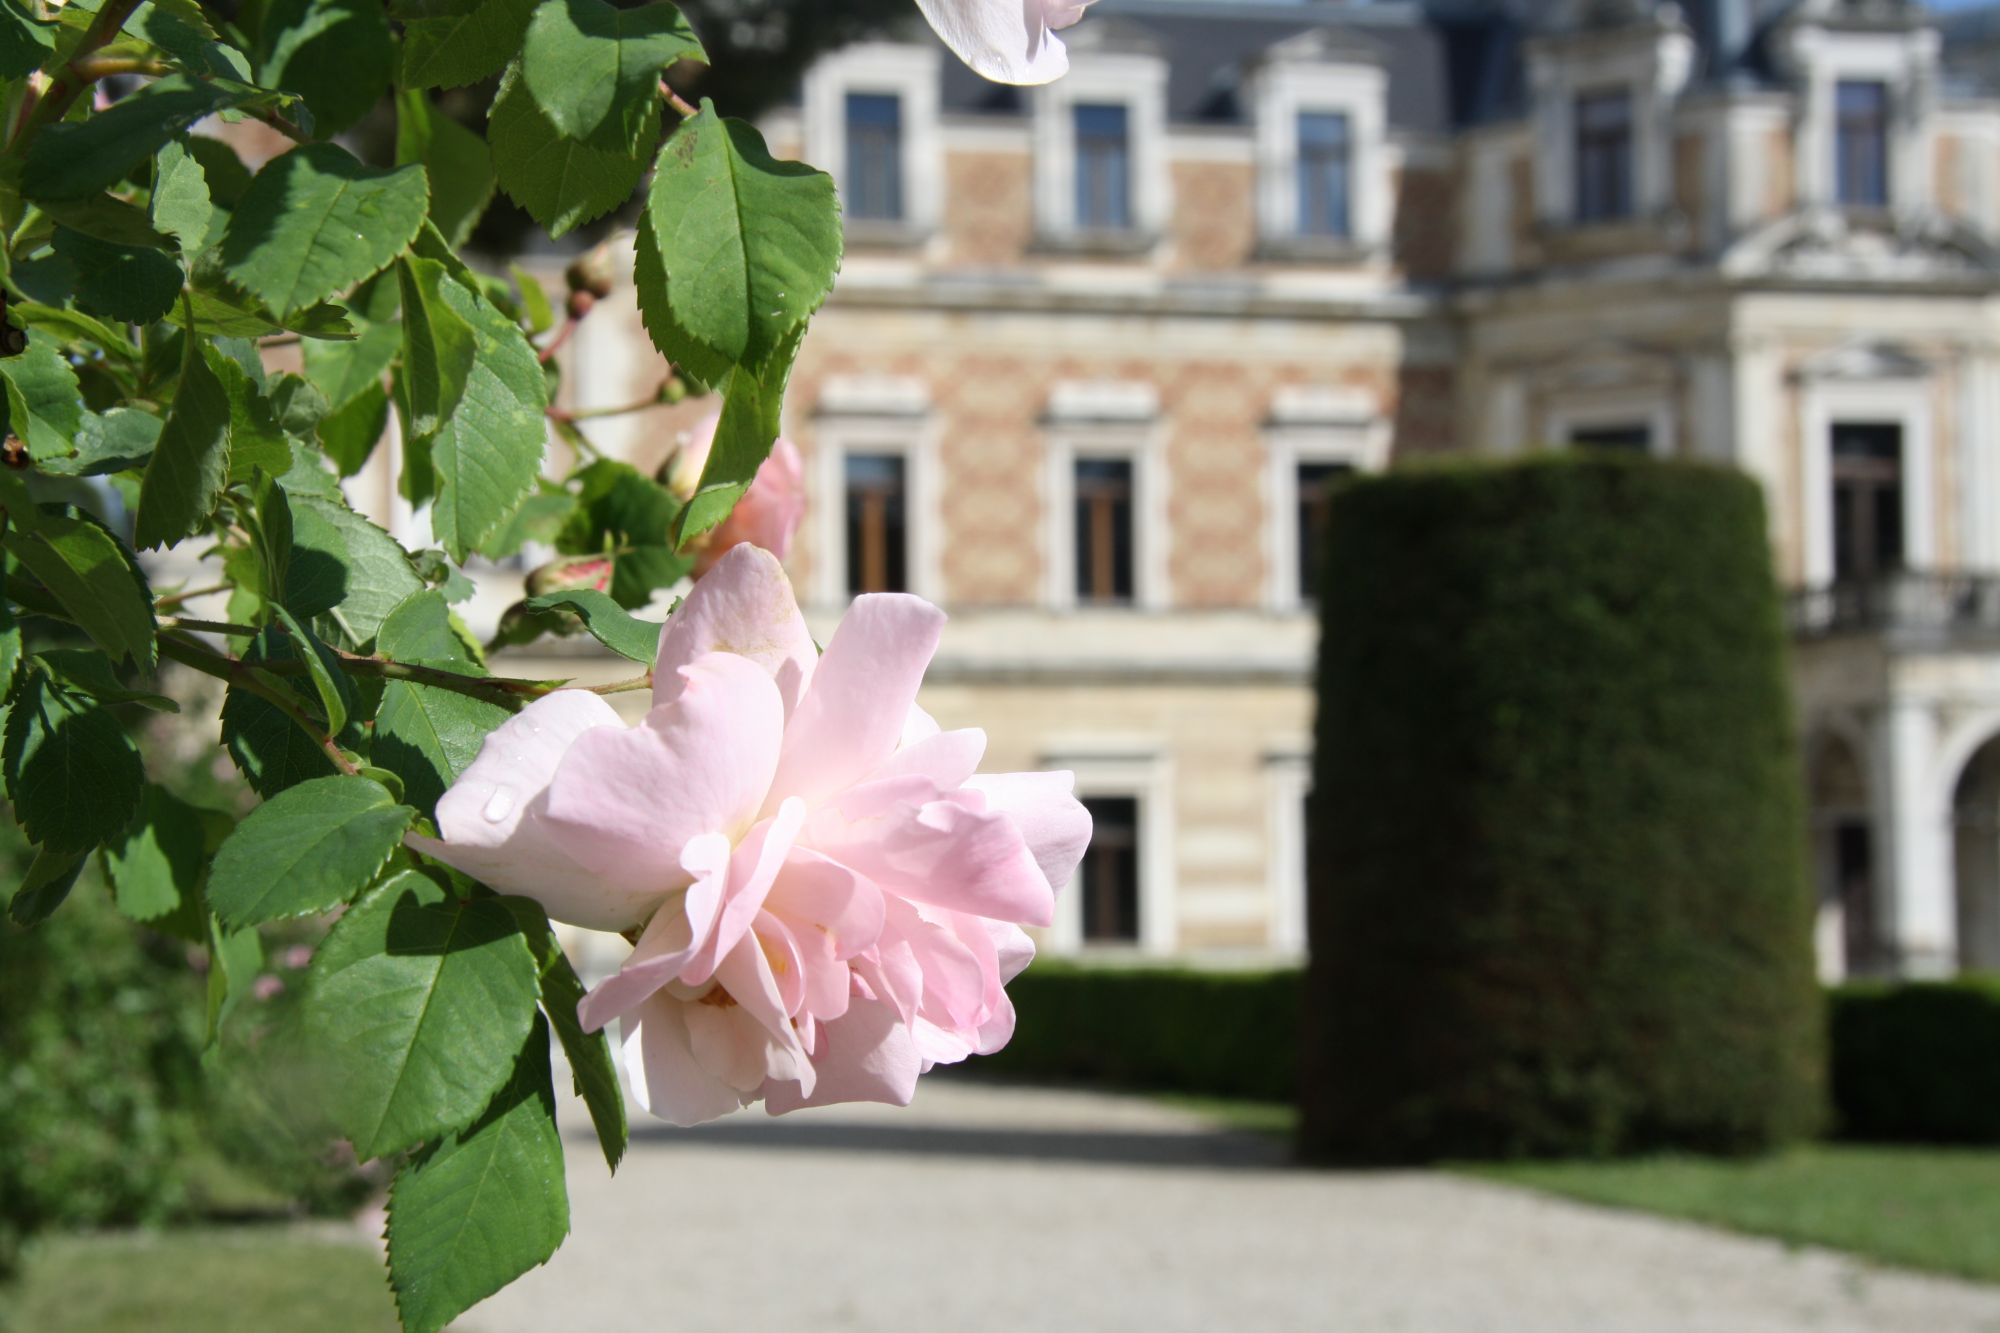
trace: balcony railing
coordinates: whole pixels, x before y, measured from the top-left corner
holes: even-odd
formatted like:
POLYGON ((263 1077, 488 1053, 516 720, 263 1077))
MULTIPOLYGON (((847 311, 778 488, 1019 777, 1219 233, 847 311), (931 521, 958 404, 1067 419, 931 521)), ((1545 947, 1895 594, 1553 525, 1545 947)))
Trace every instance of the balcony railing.
POLYGON ((1906 572, 1865 580, 1844 580, 1827 586, 1794 590, 1786 597, 1788 626, 1795 637, 1810 639, 1858 633, 1883 633, 1932 641, 1985 640, 2000 642, 2000 573, 1932 573, 1906 572))

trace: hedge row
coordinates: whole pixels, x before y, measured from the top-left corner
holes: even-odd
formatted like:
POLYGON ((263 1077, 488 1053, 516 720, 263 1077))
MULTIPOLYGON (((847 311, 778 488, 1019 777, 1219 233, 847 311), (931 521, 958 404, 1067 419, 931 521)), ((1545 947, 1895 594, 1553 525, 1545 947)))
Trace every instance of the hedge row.
MULTIPOLYGON (((1302 973, 1295 969, 1220 972, 1166 966, 1110 967, 1042 960, 1010 984, 1019 1019, 1015 1037, 1002 1052, 974 1063, 976 1068, 1016 1077, 1259 1100, 1290 1101, 1295 1094, 1302 973)), ((2000 978, 1968 979, 1953 982, 1848 984, 1830 990, 1832 1082, 1837 1133, 1846 1138, 1884 1142, 2000 1144, 2000 978)))

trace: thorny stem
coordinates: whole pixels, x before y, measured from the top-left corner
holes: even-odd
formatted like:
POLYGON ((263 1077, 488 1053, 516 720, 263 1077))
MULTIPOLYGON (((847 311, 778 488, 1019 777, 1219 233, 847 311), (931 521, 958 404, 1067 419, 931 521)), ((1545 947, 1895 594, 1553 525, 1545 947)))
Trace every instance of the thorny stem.
POLYGON ((7 146, 17 152, 44 126, 61 120, 75 100, 97 75, 89 72, 92 67, 89 57, 112 40, 139 5, 140 0, 105 0, 91 23, 71 60, 55 78, 26 115, 7 146))
POLYGON ((588 408, 571 411, 552 406, 546 409, 546 414, 553 420, 569 424, 592 419, 636 413, 665 405, 656 393, 644 399, 618 406, 588 408))
MULTIPOLYGON (((354 675, 422 684, 476 697, 491 699, 533 699, 563 688, 577 688, 602 695, 651 688, 651 674, 595 686, 574 686, 565 681, 544 681, 504 677, 474 677, 434 667, 398 661, 378 655, 358 654, 327 646, 345 670, 354 675)), ((254 637, 262 632, 255 627, 189 618, 172 618, 163 622, 164 628, 244 638, 254 637)), ((281 675, 298 674, 306 670, 305 663, 275 661, 256 664, 262 669, 281 675)))
POLYGON ((258 679, 250 664, 208 648, 195 639, 172 634, 162 634, 157 642, 162 656, 257 695, 293 721, 318 744, 338 770, 350 776, 358 776, 360 770, 341 748, 335 739, 324 732, 316 721, 281 691, 273 689, 258 679))

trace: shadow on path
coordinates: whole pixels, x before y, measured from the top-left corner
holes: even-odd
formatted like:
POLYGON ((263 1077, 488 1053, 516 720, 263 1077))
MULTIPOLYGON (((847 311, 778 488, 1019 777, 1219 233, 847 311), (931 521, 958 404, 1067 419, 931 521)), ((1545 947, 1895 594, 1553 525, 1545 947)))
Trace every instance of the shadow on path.
POLYGON ((898 1126, 807 1120, 756 1120, 748 1118, 684 1129, 663 1125, 633 1125, 631 1139, 661 1146, 748 1148, 798 1152, 871 1153, 911 1156, 954 1157, 1123 1166, 1273 1171, 1290 1166, 1289 1147, 1283 1140, 1240 1131, 1190 1131, 1012 1129, 923 1125, 898 1126))

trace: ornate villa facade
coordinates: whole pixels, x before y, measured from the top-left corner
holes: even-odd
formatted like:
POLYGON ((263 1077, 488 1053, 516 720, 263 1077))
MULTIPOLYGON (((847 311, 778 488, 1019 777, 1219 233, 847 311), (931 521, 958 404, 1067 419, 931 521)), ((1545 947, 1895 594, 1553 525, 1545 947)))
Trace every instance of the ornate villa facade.
MULTIPOLYGON (((1735 464, 1765 484, 1779 578, 1790 588, 1825 973, 1935 974, 2000 964, 2000 265, 2000 103, 1956 77, 1957 46, 1913 0, 1444 0, 1370 3, 1101 0, 1070 34, 1073 74, 1043 89, 981 84, 914 28, 829 55, 766 127, 776 149, 829 168, 843 191, 849 248, 838 290, 809 337, 787 401, 787 432, 806 454, 813 508, 790 563, 823 628, 855 592, 902 588, 941 602, 953 617, 924 702, 947 725, 984 725, 998 768, 1071 767, 1096 817, 1099 837, 1047 943, 1056 951, 1255 958, 1301 952, 1316 529, 1332 481, 1449 451, 1628 450, 1735 464)), ((630 306, 586 320, 573 345, 569 389, 579 406, 627 401, 660 371, 630 306)), ((693 406, 603 431, 638 466, 660 462, 693 406)))

